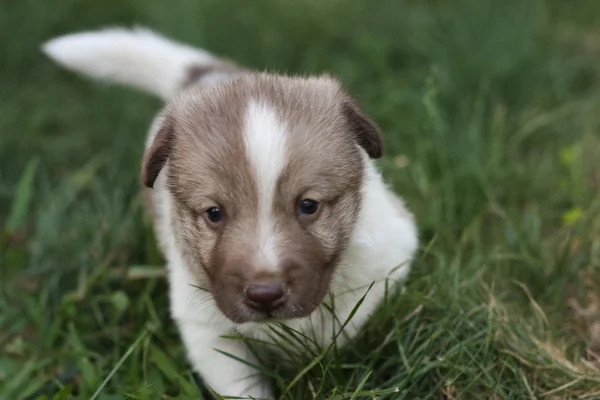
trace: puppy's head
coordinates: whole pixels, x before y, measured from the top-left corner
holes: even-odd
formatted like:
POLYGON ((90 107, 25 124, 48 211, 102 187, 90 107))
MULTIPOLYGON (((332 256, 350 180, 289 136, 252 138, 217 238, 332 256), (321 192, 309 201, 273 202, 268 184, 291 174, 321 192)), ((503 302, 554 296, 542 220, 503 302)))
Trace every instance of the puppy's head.
POLYGON ((328 78, 293 78, 253 73, 213 87, 187 92, 166 106, 160 128, 143 161, 143 179, 146 187, 152 187, 163 166, 168 162, 167 187, 173 198, 173 222, 179 245, 194 272, 207 276, 212 294, 219 308, 231 320, 239 323, 269 319, 287 319, 307 316, 320 304, 328 290, 332 273, 341 254, 348 245, 360 208, 365 154, 373 158, 381 157, 382 145, 379 130, 335 80, 328 78))

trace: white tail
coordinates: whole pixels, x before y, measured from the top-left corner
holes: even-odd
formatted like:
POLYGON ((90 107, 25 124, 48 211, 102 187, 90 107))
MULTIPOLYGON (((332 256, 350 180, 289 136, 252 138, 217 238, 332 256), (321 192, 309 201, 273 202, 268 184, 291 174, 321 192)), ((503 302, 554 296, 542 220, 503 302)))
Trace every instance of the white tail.
POLYGON ((148 29, 142 28, 129 29, 121 28, 110 28, 97 31, 74 33, 52 39, 43 44, 42 49, 44 53, 59 64, 66 68, 91 77, 134 87, 166 99, 177 93, 186 79, 186 72, 190 66, 207 67, 217 63, 217 58, 206 51, 175 42, 148 29))

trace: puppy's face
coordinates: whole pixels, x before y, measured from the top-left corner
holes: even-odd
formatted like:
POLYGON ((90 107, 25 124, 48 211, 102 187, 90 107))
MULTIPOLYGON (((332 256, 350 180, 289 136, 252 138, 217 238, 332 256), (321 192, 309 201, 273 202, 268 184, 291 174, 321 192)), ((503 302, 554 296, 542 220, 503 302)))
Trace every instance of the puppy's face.
POLYGON ((219 308, 231 320, 239 323, 269 319, 299 318, 309 315, 322 301, 328 290, 332 273, 339 258, 349 242, 361 204, 364 152, 374 158, 381 156, 381 138, 376 125, 364 115, 336 81, 329 78, 287 78, 260 74, 247 76, 213 87, 189 92, 167 105, 161 127, 143 161, 143 175, 146 186, 151 187, 164 164, 169 163, 167 181, 173 200, 173 221, 179 245, 194 272, 209 279, 211 292, 219 308))

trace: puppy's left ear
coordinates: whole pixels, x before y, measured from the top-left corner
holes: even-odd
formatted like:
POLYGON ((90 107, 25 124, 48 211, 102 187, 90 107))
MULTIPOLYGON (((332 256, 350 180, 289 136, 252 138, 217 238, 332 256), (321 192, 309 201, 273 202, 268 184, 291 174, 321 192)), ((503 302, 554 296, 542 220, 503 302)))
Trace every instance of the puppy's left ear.
POLYGON ((358 144, 366 151, 370 158, 377 159, 381 157, 383 153, 383 138, 380 129, 377 124, 366 115, 361 109, 355 100, 351 98, 346 98, 342 104, 342 112, 347 120, 349 128, 358 144))

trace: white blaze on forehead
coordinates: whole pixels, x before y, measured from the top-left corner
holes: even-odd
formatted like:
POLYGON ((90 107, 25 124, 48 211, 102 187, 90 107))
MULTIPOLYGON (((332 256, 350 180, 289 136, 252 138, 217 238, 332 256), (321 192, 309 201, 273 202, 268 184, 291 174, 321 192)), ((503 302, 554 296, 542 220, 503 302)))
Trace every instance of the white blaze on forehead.
POLYGON ((285 164, 285 125, 278 116, 274 108, 263 102, 253 101, 248 104, 244 130, 246 149, 257 182, 259 214, 257 215, 258 239, 260 247, 257 256, 258 268, 273 270, 277 268, 279 263, 278 236, 275 225, 275 219, 272 213, 277 181, 285 164))

